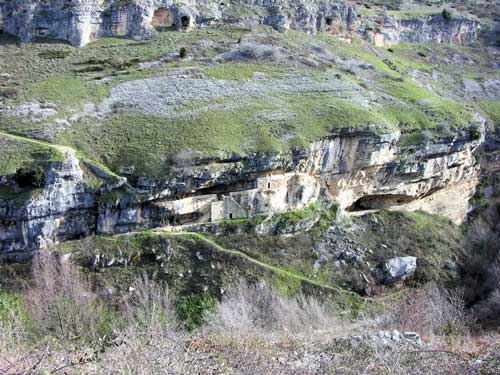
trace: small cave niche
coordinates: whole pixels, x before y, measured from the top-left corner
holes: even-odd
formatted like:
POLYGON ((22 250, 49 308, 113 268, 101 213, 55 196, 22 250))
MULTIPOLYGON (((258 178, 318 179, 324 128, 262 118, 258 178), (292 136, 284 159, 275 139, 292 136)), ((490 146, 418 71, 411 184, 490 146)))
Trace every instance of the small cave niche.
POLYGON ((157 8, 154 12, 151 24, 159 32, 171 30, 176 30, 177 26, 175 20, 175 13, 171 9, 165 8, 157 8))
POLYGON ((183 15, 181 18, 181 23, 182 29, 186 29, 189 28, 190 24, 190 17, 187 15, 183 15))
POLYGON ((349 208, 349 211, 379 210, 401 205, 408 203, 414 199, 410 196, 397 194, 387 194, 385 195, 367 195, 360 198, 349 208))

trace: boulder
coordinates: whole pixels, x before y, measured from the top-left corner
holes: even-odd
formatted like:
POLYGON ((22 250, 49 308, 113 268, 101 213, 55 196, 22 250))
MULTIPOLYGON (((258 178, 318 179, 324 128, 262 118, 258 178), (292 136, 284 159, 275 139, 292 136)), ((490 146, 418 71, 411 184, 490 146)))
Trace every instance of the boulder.
POLYGON ((416 269, 416 264, 417 258, 412 256, 407 256, 405 257, 396 257, 389 260, 384 264, 384 283, 393 283, 399 281, 405 280, 413 275, 416 269))

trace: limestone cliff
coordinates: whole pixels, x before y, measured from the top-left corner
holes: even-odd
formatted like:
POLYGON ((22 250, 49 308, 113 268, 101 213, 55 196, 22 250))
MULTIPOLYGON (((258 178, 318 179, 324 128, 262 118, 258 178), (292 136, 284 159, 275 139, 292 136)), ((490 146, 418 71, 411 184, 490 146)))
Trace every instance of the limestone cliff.
POLYGON ((0 259, 23 258, 21 250, 42 248, 48 246, 57 241, 84 236, 95 231, 95 196, 91 189, 84 184, 83 177, 83 172, 73 150, 66 148, 64 152, 64 161, 52 163, 46 173, 45 180, 45 186, 24 202, 20 202, 15 195, 12 199, 0 200, 0 259))
POLYGON ((18 36, 24 43, 40 36, 65 40, 74 45, 82 46, 92 41, 105 37, 117 36, 126 37, 147 37, 158 31, 169 29, 178 30, 188 30, 197 25, 205 25, 217 22, 239 23, 246 26, 265 24, 282 31, 292 29, 311 33, 324 32, 348 39, 356 37, 365 38, 377 44, 393 44, 401 42, 441 42, 461 44, 471 44, 477 37, 480 25, 478 21, 459 17, 447 20, 440 15, 403 19, 391 17, 358 17, 354 6, 346 2, 331 0, 298 1, 244 0, 226 2, 217 2, 210 0, 186 0, 180 1, 164 0, 58 0, 49 2, 24 0, 0 1, 0 15, 3 15, 3 30, 7 33, 18 36))
POLYGON ((363 22, 358 29, 358 34, 363 34, 366 39, 373 42, 376 46, 392 45, 400 43, 448 43, 462 45, 472 44, 477 38, 479 30, 479 21, 466 18, 456 18, 452 20, 444 19, 441 14, 432 16, 424 16, 416 18, 400 19, 388 16, 384 17, 370 18, 363 22))
POLYGON ((91 233, 120 233, 159 226, 192 223, 281 212, 303 208, 315 202, 338 202, 345 211, 362 212, 374 209, 419 209, 447 216, 458 223, 464 219, 469 209, 468 198, 474 194, 479 171, 473 152, 481 142, 466 131, 454 137, 444 138, 426 144, 402 147, 398 145, 400 132, 378 134, 365 130, 349 130, 340 132, 330 138, 311 144, 309 149, 297 155, 258 155, 240 160, 238 168, 229 162, 228 167, 212 173, 206 169, 199 172, 181 171, 153 193, 146 193, 126 185, 118 186, 111 192, 91 190, 85 183, 82 168, 71 150, 67 150, 64 162, 53 165, 47 175, 46 184, 41 193, 30 199, 20 207, 15 207, 14 200, 3 201, 0 211, 0 224, 2 258, 18 258, 27 251, 49 245, 57 241, 85 236, 91 233))

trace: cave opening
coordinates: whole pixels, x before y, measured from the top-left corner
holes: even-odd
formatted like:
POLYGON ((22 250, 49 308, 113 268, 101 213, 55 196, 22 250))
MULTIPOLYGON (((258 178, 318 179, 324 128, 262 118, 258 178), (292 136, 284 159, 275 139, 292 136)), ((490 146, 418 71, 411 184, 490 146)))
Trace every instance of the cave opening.
POLYGON ((189 27, 190 23, 190 17, 186 15, 185 15, 181 17, 181 25, 183 29, 187 29, 189 27))
POLYGON ((377 210, 390 208, 394 206, 399 206, 408 203, 415 198, 405 195, 399 194, 382 194, 380 195, 367 195, 360 198, 354 202, 348 210, 351 211, 377 210))

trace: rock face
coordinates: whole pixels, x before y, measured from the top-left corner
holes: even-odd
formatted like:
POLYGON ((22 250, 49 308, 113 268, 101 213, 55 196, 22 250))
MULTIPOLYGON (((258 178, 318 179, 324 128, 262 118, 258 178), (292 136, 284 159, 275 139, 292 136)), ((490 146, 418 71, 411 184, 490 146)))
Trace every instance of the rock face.
POLYGON ((65 158, 64 162, 56 162, 51 165, 45 176, 45 186, 40 192, 35 194, 19 207, 16 200, 0 200, 0 260, 16 258, 21 259, 26 255, 19 252, 23 250, 44 248, 58 241, 89 235, 95 231, 95 211, 96 203, 94 193, 84 184, 83 173, 78 160, 71 149, 64 149, 65 158))
POLYGON ((465 18, 459 18, 448 20, 439 15, 407 19, 398 19, 394 17, 386 17, 375 19, 370 19, 363 23, 358 31, 361 33, 363 29, 366 38, 378 46, 383 46, 394 45, 400 43, 448 43, 462 45, 471 44, 477 39, 479 30, 479 21, 465 18))
POLYGON ((148 1, 106 1, 88 0, 36 2, 21 0, 3 2, 2 11, 4 16, 3 27, 5 32, 19 37, 21 41, 26 42, 38 37, 46 37, 65 40, 76 46, 82 46, 92 41, 105 37, 115 36, 138 37, 146 37, 152 34, 155 27, 172 27, 176 29, 187 29, 192 25, 193 19, 189 9, 175 5, 173 1, 160 2, 148 1), (156 9, 160 13, 155 13, 156 9))
POLYGON ((387 261, 384 265, 384 283, 393 283, 399 281, 405 280, 413 275, 416 269, 417 265, 417 257, 408 256, 406 257, 399 257, 393 258, 387 261))
POLYGON ((443 138, 431 143, 404 147, 398 146, 400 132, 379 134, 366 130, 343 130, 330 139, 314 142, 304 153, 293 155, 256 155, 239 160, 240 167, 231 167, 214 172, 201 171, 197 173, 182 169, 152 193, 125 186, 115 186, 111 193, 96 192, 87 187, 82 169, 72 150, 65 150, 66 158, 63 163, 54 163, 46 177, 46 184, 40 193, 19 207, 11 200, 0 201, 0 234, 2 257, 11 259, 20 251, 37 249, 61 240, 84 236, 93 233, 119 233, 167 225, 203 222, 227 217, 212 217, 214 203, 229 201, 236 205, 248 216, 277 213, 302 208, 316 202, 339 202, 341 209, 355 213, 374 209, 423 210, 448 216, 459 224, 468 212, 468 197, 474 194, 479 168, 472 153, 482 140, 475 139, 466 131, 452 138, 443 138))
POLYGON ((435 201, 433 195, 445 193, 447 189, 456 190, 463 190, 464 202, 474 193, 479 171, 472 153, 479 143, 471 138, 470 134, 465 133, 454 138, 444 138, 435 142, 406 147, 398 147, 397 143, 400 136, 398 132, 379 135, 367 133, 347 133, 333 139, 317 142, 312 145, 309 157, 303 166, 304 170, 320 175, 328 194, 341 204, 341 208, 352 211, 363 211, 373 209, 388 209, 394 207, 401 209, 422 209, 434 213, 444 214, 459 223, 465 218, 468 203, 460 207, 455 205, 456 201, 435 201))
POLYGON ((109 0, 105 1, 91 0, 58 0, 49 2, 24 0, 0 1, 0 16, 3 16, 3 30, 7 33, 20 37, 21 41, 26 42, 38 37, 47 37, 65 40, 74 45, 81 46, 100 38, 114 36, 137 37, 147 37, 158 31, 170 29, 187 31, 196 25, 203 25, 220 21, 238 23, 246 25, 265 24, 282 31, 292 29, 310 33, 325 32, 344 38, 352 39, 357 36, 368 39, 379 45, 387 45, 403 42, 441 42, 463 44, 471 43, 476 39, 479 28, 479 21, 459 18, 448 20, 439 15, 414 19, 397 19, 392 17, 372 18, 358 18, 354 7, 345 2, 333 0, 243 0, 227 3, 210 0, 109 0))

